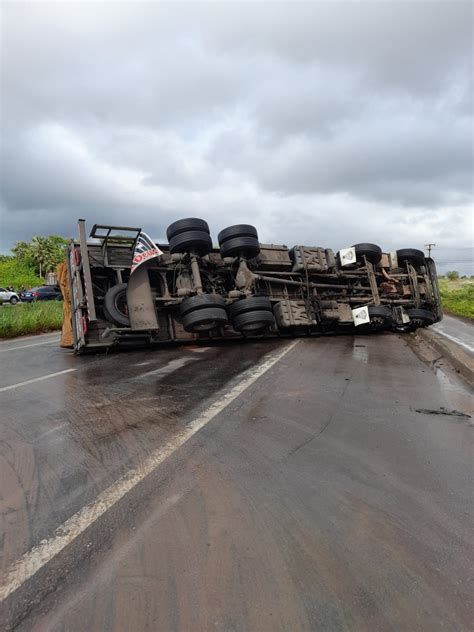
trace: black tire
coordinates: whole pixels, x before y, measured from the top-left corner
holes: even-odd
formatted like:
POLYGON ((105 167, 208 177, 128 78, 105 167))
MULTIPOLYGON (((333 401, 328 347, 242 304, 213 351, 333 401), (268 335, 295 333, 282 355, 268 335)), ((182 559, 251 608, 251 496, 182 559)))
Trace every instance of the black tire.
POLYGON ((182 317, 189 313, 202 309, 209 308, 213 308, 226 309, 225 305, 225 301, 221 296, 209 294, 202 294, 186 298, 180 305, 180 314, 182 317))
POLYGON ((208 331, 217 327, 226 325, 228 322, 228 316, 226 310, 221 307, 204 307, 200 309, 197 309, 186 314, 182 318, 182 323, 185 330, 189 332, 193 332, 208 331))
POLYGON ((398 265, 401 267, 407 263, 411 263, 412 265, 419 266, 424 265, 425 261, 425 256, 422 250, 407 248, 403 249, 397 250, 397 255, 398 265))
POLYGON ((424 309, 420 308, 412 308, 406 310, 406 314, 410 317, 410 321, 408 324, 408 329, 412 331, 418 328, 430 326, 436 322, 436 318, 434 314, 429 310, 424 309))
POLYGON ((198 218, 187 218, 180 220, 176 221, 170 225, 168 227, 166 232, 168 241, 169 241, 174 237, 185 232, 196 231, 205 232, 210 235, 209 227, 206 221, 198 218))
POLYGON ((274 324, 275 320, 272 312, 265 310, 258 310, 239 314, 232 319, 233 328, 237 331, 240 331, 244 333, 249 333, 262 330, 267 328, 274 324))
POLYGON ((239 256, 247 258, 252 258, 257 256, 260 251, 260 246, 257 238, 245 236, 229 239, 220 245, 220 252, 222 257, 235 257, 239 256))
POLYGON ((18 303, 18 299, 15 297, 11 297, 10 302, 11 305, 16 305, 18 303))
POLYGON ((364 254, 368 261, 374 265, 378 264, 381 260, 382 256, 382 250, 378 245, 369 243, 359 243, 361 244, 356 244, 352 247, 355 249, 357 261, 362 263, 364 254))
POLYGON ((236 225, 230 226, 226 228, 219 232, 218 239, 219 245, 221 245, 228 240, 240 237, 252 237, 258 240, 258 234, 256 228, 251 225, 242 224, 244 225, 236 225))
POLYGON ((179 253, 185 253, 189 252, 201 256, 208 254, 212 249, 212 241, 210 235, 203 231, 189 231, 178 234, 169 240, 170 254, 179 253))
POLYGON ((390 308, 383 306, 376 306, 372 305, 368 307, 370 319, 370 328, 374 330, 383 330, 391 328, 394 324, 394 318, 392 310, 390 308))
POLYGON ((263 310, 267 311, 272 312, 272 305, 270 301, 267 297, 249 297, 247 298, 241 299, 231 304, 229 311, 232 318, 234 318, 240 314, 255 311, 259 311, 263 310))
POLYGON ((119 308, 125 304, 126 306, 126 294, 127 286, 126 282, 121 284, 118 284, 109 289, 104 297, 103 310, 107 320, 119 326, 130 327, 130 318, 119 308))

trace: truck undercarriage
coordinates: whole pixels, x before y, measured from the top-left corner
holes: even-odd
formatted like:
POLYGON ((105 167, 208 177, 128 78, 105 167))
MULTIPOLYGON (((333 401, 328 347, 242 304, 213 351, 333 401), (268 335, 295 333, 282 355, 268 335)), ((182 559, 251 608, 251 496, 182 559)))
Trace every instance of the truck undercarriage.
POLYGON ((70 241, 68 252, 68 269, 75 353, 119 346, 234 338, 316 335, 359 332, 394 331, 406 332, 430 325, 442 319, 441 304, 434 261, 419 250, 407 248, 385 254, 376 244, 358 244, 335 253, 330 248, 260 244, 255 227, 247 225, 231 226, 218 233, 219 248, 213 246, 208 225, 203 219, 189 218, 174 222, 167 229, 168 244, 155 244, 138 228, 103 225, 94 225, 87 240, 84 220, 79 220, 79 240, 70 241))

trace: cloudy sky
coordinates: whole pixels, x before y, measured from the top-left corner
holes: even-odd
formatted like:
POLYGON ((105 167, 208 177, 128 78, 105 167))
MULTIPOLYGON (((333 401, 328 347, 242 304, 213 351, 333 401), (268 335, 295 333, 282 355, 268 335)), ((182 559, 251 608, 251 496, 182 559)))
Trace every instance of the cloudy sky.
POLYGON ((213 235, 228 224, 248 222, 257 226, 262 241, 343 247, 359 241, 372 241, 387 249, 437 243, 439 260, 467 260, 472 238, 473 171, 472 74, 472 2, 398 2, 248 3, 28 3, 2 3, 2 42, 1 251, 7 252, 16 240, 39 234, 75 235, 75 219, 139 226, 160 241, 168 224, 179 217, 196 216, 208 219, 213 235))

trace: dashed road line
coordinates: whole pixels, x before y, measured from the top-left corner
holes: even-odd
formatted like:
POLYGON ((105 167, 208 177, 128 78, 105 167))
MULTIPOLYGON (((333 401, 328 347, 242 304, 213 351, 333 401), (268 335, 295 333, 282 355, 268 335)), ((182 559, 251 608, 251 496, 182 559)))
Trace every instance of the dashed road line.
POLYGON ((72 372, 78 370, 75 368, 71 368, 65 370, 49 374, 28 380, 11 385, 2 387, 0 387, 0 392, 3 392, 21 387, 34 383, 52 378, 61 375, 72 372))

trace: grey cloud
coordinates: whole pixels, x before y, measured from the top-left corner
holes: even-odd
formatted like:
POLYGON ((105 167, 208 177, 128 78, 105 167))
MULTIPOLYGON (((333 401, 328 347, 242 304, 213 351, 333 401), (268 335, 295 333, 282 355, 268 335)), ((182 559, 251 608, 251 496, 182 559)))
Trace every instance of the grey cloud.
POLYGON ((438 239, 445 243, 468 242, 472 196, 472 5, 468 2, 378 3, 177 4, 129 3, 9 3, 3 7, 2 58, 2 249, 7 250, 15 240, 39 232, 73 233, 75 219, 83 215, 92 221, 137 223, 159 239, 172 219, 189 215, 207 216, 216 231, 229 223, 247 221, 257 224, 264 240, 296 242, 307 240, 339 246, 362 239, 399 243, 438 239))

